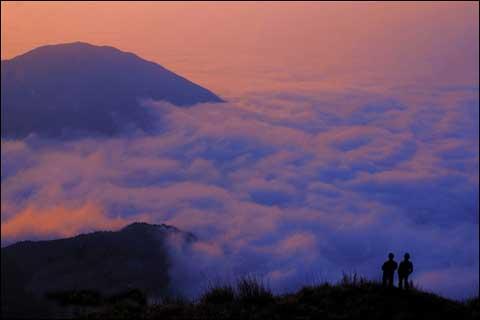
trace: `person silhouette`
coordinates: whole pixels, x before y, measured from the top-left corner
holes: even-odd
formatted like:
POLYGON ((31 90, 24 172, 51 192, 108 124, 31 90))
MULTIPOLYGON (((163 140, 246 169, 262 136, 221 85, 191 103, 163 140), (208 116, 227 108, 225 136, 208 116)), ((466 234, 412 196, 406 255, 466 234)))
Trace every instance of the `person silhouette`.
POLYGON ((382 269, 383 273, 382 283, 384 287, 393 287, 393 282, 395 270, 396 270, 398 265, 397 264, 393 259, 394 258, 394 254, 389 252, 388 256, 388 260, 382 265, 382 269))
POLYGON ((405 289, 409 289, 409 283, 408 279, 409 275, 413 272, 413 265, 411 261, 409 261, 410 257, 409 253, 405 253, 404 258, 404 259, 400 264, 398 270, 399 284, 399 288, 401 288, 405 287, 405 289))

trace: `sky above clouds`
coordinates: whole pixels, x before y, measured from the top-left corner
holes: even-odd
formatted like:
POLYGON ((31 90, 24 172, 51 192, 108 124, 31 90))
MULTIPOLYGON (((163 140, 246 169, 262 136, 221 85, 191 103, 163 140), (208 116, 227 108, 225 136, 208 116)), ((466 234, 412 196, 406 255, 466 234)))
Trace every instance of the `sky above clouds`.
POLYGON ((130 132, 113 137, 88 137, 67 141, 47 140, 34 135, 22 140, 1 141, 1 216, 2 245, 25 239, 51 239, 99 229, 117 229, 132 221, 171 224, 196 234, 202 240, 187 252, 172 248, 177 264, 171 275, 183 282, 182 290, 194 295, 204 279, 213 275, 228 278, 238 274, 253 272, 265 277, 275 290, 290 290, 315 279, 337 280, 343 272, 355 272, 378 279, 380 266, 390 250, 399 258, 408 250, 415 265, 414 280, 422 287, 454 298, 464 297, 478 290, 479 97, 478 76, 478 3, 387 4, 262 4, 138 4, 37 4, 21 2, 2 4, 2 59, 9 58, 42 44, 80 41, 112 45, 158 63, 217 93, 228 102, 219 104, 201 104, 185 110, 161 101, 142 101, 158 125, 154 133, 130 132))
POLYGON ((294 90, 341 89, 348 87, 382 90, 386 87, 409 85, 470 85, 478 80, 478 2, 396 2, 363 4, 358 2, 326 3, 304 2, 252 3, 248 4, 205 2, 200 3, 108 2, 28 2, 2 2, 1 59, 11 58, 41 45, 79 41, 100 45, 110 45, 125 51, 131 51, 148 60, 152 60, 221 95, 241 95, 254 91, 296 89, 294 90))

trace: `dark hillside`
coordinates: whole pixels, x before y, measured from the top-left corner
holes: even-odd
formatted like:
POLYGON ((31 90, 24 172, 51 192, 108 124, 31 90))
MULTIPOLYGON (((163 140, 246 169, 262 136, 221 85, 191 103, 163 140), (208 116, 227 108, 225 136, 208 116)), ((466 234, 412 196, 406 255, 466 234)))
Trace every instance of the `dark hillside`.
POLYGON ((400 290, 396 288, 387 289, 375 282, 363 280, 358 281, 348 277, 338 284, 332 285, 327 283, 314 286, 307 286, 295 293, 278 296, 274 296, 260 281, 248 278, 240 280, 236 286, 221 286, 212 288, 206 292, 200 300, 194 303, 180 299, 165 300, 159 304, 136 308, 132 308, 125 304, 109 305, 104 310, 88 315, 96 319, 127 317, 141 317, 145 319, 325 319, 465 319, 477 319, 480 315, 479 302, 478 298, 465 302, 458 302, 446 299, 434 294, 414 289, 407 291, 400 290))
POLYGON ((48 304, 44 298, 46 293, 67 290, 92 290, 107 294, 113 294, 134 288, 141 290, 149 295, 168 294, 170 283, 168 272, 170 262, 165 246, 165 239, 172 234, 180 234, 187 243, 195 239, 192 234, 184 233, 173 227, 162 225, 151 225, 143 223, 135 223, 115 232, 104 231, 81 235, 71 238, 48 241, 30 241, 20 242, 1 249, 2 315, 26 315, 32 317, 37 311, 49 315, 48 304))

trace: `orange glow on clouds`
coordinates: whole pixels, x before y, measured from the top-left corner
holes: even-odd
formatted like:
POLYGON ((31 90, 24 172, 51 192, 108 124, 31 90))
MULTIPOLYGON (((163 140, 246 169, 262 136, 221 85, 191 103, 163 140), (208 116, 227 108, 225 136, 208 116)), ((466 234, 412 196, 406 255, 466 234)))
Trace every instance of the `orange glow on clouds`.
POLYGON ((73 208, 62 206, 55 206, 46 208, 28 207, 22 210, 10 219, 1 223, 1 229, 2 237, 9 238, 14 238, 27 235, 32 236, 66 237, 73 236, 81 232, 95 230, 113 230, 118 229, 126 225, 130 221, 124 218, 116 217, 110 218, 106 216, 101 207, 92 203, 88 203, 79 207, 73 208))

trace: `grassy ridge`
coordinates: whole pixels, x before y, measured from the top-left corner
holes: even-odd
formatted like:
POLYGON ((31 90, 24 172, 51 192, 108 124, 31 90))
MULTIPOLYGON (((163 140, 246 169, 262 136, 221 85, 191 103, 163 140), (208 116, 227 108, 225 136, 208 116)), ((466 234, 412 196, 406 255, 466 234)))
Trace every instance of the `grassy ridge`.
POLYGON ((125 301, 115 304, 110 304, 95 312, 83 315, 82 318, 94 319, 117 318, 168 319, 456 319, 479 319, 480 313, 478 297, 464 302, 452 301, 431 293, 425 292, 414 288, 407 291, 394 288, 384 288, 377 282, 355 277, 345 276, 338 284, 325 283, 317 285, 306 286, 294 294, 274 295, 262 281, 252 277, 241 278, 235 285, 227 285, 210 286, 197 302, 179 298, 164 299, 158 303, 147 305, 137 304, 132 301, 125 301))

